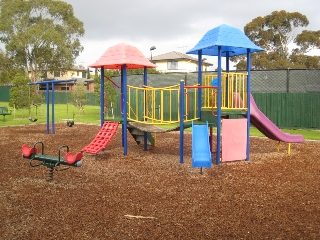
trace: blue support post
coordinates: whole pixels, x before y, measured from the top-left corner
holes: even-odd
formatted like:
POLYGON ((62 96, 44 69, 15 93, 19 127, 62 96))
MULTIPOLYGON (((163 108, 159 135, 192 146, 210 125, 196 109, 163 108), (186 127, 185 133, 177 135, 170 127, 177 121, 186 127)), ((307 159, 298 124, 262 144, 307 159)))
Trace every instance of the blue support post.
POLYGON ((55 130, 54 117, 54 105, 55 101, 54 86, 54 82, 51 83, 52 91, 52 99, 51 106, 52 110, 51 108, 52 112, 52 134, 55 134, 55 130))
POLYGON ((220 164, 220 160, 221 138, 221 108, 222 102, 221 104, 222 98, 222 90, 221 86, 222 86, 221 82, 221 78, 222 74, 221 75, 222 70, 221 63, 221 55, 222 57, 221 50, 221 46, 219 46, 218 49, 218 93, 217 116, 216 121, 217 133, 216 156, 216 164, 218 165, 220 164))
MULTIPOLYGON (((123 120, 124 118, 124 112, 123 105, 124 99, 123 101, 124 96, 124 92, 126 89, 124 85, 124 81, 123 77, 124 73, 122 72, 124 72, 122 66, 121 68, 121 87, 120 102, 121 116, 123 120)), ((121 127, 122 135, 122 147, 124 147, 124 141, 125 143, 124 134, 124 123, 122 123, 122 129, 121 127)))
POLYGON ((49 124, 50 124, 49 117, 49 83, 46 83, 46 123, 47 121, 46 128, 46 133, 48 134, 50 133, 49 124))
POLYGON ((69 80, 53 80, 49 81, 49 80, 42 82, 36 82, 38 83, 31 82, 27 84, 31 85, 38 84, 45 85, 46 91, 45 97, 46 105, 46 134, 50 134, 50 118, 49 120, 50 114, 50 102, 49 95, 50 85, 52 89, 51 99, 52 109, 52 134, 55 134, 55 123, 54 118, 55 120, 54 107, 55 100, 54 85, 57 83, 61 82, 65 82, 76 81, 76 79, 71 79, 69 80), (51 85, 48 84, 52 83, 51 84, 51 85))
MULTIPOLYGON (((147 86, 147 68, 148 67, 144 66, 144 80, 143 78, 144 82, 143 80, 145 86, 147 86)), ((147 136, 147 132, 144 132, 144 151, 147 151, 147 139, 148 141, 147 136)), ((146 102, 144 102, 145 108, 146 111, 147 105, 146 107, 146 102)), ((146 115, 145 111, 144 113, 144 115, 146 115)), ((145 98, 144 101, 146 100, 145 98)), ((146 120, 145 118, 144 121, 146 120)), ((138 104, 137 102, 136 104, 138 104)))
MULTIPOLYGON (((198 82, 199 86, 202 86, 202 50, 199 50, 198 53, 198 82)), ((201 116, 202 100, 202 90, 200 87, 198 90, 198 116, 201 120, 201 116)))
POLYGON ((123 110, 124 114, 123 129, 124 148, 124 156, 126 156, 128 151, 127 136, 127 87, 126 89, 127 83, 127 73, 126 68, 127 68, 125 64, 123 66, 122 64, 123 72, 123 85, 125 89, 123 91, 123 110))
POLYGON ((184 128, 184 80, 180 80, 180 163, 184 163, 184 128))
POLYGON ((104 100, 104 68, 105 67, 101 66, 100 71, 100 117, 101 127, 103 126, 104 122, 104 103, 105 105, 104 100))
POLYGON ((246 115, 247 119, 247 140, 246 157, 246 161, 249 161, 250 149, 250 97, 251 91, 250 87, 251 77, 250 78, 251 72, 251 68, 250 64, 251 62, 251 58, 250 49, 247 49, 247 74, 248 72, 247 79, 247 111, 246 115))
POLYGON ((229 60, 230 56, 229 58, 229 51, 227 51, 226 54, 226 72, 229 72, 230 67, 229 60))

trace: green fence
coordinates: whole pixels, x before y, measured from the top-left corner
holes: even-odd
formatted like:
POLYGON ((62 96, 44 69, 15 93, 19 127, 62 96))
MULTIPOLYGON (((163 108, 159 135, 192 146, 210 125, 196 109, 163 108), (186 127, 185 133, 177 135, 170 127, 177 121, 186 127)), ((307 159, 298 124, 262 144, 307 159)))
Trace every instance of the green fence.
MULTIPOLYGON (((320 93, 259 93, 255 92, 252 93, 256 103, 260 110, 276 125, 281 128, 295 128, 320 129, 320 93)), ((64 104, 68 102, 70 104, 69 100, 70 98, 69 94, 59 92, 55 92, 55 103, 60 103, 64 104)), ((0 99, 5 102, 9 101, 9 87, 0 87, 0 99)), ((116 118, 121 116, 120 112, 119 95, 116 102, 113 106, 113 112, 116 118)), ((99 105, 92 93, 88 93, 89 105, 99 105)), ((175 116, 178 112, 178 103, 171 109, 175 116)), ((169 112, 165 112, 165 118, 169 118, 170 114, 169 112)), ((109 117, 112 109, 108 108, 109 117)), ((51 94, 49 97, 51 104, 51 94)), ((191 107, 194 102, 190 102, 191 107)), ((193 115, 193 112, 189 113, 193 115)), ((159 104, 157 104, 160 108, 159 104)))
POLYGON ((10 97, 9 92, 11 87, 7 86, 4 86, 0 87, 0 102, 9 102, 10 97))
POLYGON ((257 105, 262 112, 274 123, 281 128, 311 128, 320 129, 320 93, 253 93, 253 96, 257 105))
MULTIPOLYGON (((55 92, 54 94, 54 98, 55 104, 62 104, 71 103, 70 98, 70 92, 67 93, 63 92, 55 92)), ((88 93, 87 95, 88 101, 87 105, 98 105, 100 104, 96 101, 96 97, 92 94, 94 93, 88 93)), ((49 102, 51 105, 52 101, 52 94, 53 93, 49 92, 49 102)), ((45 96, 45 93, 42 94, 45 96)))
MULTIPOLYGON (((71 103, 70 100, 70 92, 66 93, 67 92, 57 92, 57 90, 54 94, 55 102, 56 104, 60 104, 71 103)), ((0 86, 0 102, 9 102, 10 98, 10 96, 9 92, 11 87, 5 86, 0 86)), ((94 93, 88 93, 87 98, 88 96, 88 104, 86 105, 98 105, 100 104, 96 101, 96 97, 92 94, 94 93)), ((52 93, 50 90, 49 95, 49 102, 51 105, 52 97, 52 93)), ((45 99, 45 92, 42 93, 44 97, 45 99)))

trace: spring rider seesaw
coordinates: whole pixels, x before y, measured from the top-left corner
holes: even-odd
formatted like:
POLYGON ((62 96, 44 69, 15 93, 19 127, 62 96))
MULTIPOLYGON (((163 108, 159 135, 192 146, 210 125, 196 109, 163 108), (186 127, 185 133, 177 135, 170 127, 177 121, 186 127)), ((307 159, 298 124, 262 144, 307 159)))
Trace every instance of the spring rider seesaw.
POLYGON ((31 149, 27 144, 22 145, 22 157, 25 158, 30 159, 30 167, 44 166, 48 167, 47 181, 53 181, 53 174, 54 170, 57 171, 61 171, 69 169, 71 166, 76 167, 81 167, 82 163, 81 159, 83 155, 79 151, 74 157, 69 150, 69 146, 65 145, 60 146, 58 150, 58 156, 54 156, 44 155, 44 146, 43 142, 36 142, 31 149), (61 150, 65 148, 67 153, 66 152, 65 158, 61 157, 61 150), (38 148, 42 147, 41 148, 41 154, 38 153, 38 148), (68 167, 59 168, 60 165, 64 165, 68 167), (37 148, 37 145, 41 146, 37 148))

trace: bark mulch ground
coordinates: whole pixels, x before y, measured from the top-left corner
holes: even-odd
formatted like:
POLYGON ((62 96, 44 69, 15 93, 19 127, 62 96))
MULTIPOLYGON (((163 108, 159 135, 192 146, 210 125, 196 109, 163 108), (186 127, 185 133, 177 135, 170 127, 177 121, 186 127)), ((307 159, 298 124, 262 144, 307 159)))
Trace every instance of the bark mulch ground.
POLYGON ((55 171, 53 182, 46 181, 48 167, 30 167, 28 159, 21 158, 21 147, 25 142, 30 146, 39 140, 45 143, 45 154, 56 156, 59 146, 66 144, 73 153, 79 151, 91 141, 99 131, 99 126, 93 125, 76 124, 72 127, 67 127, 65 123, 58 123, 56 127, 56 134, 47 134, 43 124, 0 128, 0 150, 1 154, 0 167, 0 239, 234 239, 320 239, 320 142, 312 141, 291 145, 291 155, 287 154, 287 145, 281 142, 281 151, 277 152, 277 142, 264 138, 251 138, 250 162, 240 161, 215 165, 210 169, 204 169, 201 176, 200 170, 191 168, 191 134, 185 133, 185 164, 179 164, 179 133, 170 132, 157 134, 157 146, 143 152, 143 145, 137 145, 128 133, 128 156, 123 156, 120 128, 105 151, 97 158, 88 154, 84 154, 82 167, 59 172, 55 171))

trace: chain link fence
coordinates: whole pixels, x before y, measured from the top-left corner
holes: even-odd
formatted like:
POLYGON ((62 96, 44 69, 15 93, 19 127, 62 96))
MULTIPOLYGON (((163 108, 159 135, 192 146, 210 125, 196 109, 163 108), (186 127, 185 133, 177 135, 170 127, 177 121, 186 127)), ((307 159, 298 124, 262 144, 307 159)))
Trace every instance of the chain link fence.
MULTIPOLYGON (((320 93, 320 69, 286 69, 284 70, 259 70, 251 71, 251 92, 272 93, 320 93)), ((155 87, 166 87, 178 84, 180 84, 180 80, 184 80, 186 85, 195 85, 198 81, 198 72, 192 73, 179 73, 157 74, 148 74, 148 85, 155 87)), ((132 86, 139 87, 143 86, 143 75, 127 75, 127 84, 132 86)), ((11 87, 0 87, 0 99, 3 101, 8 101, 8 92, 11 87)), ((113 77, 112 78, 119 86, 121 83, 121 76, 113 77)), ((203 72, 203 74, 217 74, 217 72, 203 72)))
POLYGON ((320 93, 320 70, 288 69, 287 70, 253 71, 251 73, 251 92, 270 92, 277 93, 275 92, 290 93, 320 93))
MULTIPOLYGON (((285 70, 265 70, 251 71, 251 92, 283 93, 320 93, 320 69, 311 70, 309 69, 287 69, 285 70)), ((175 85, 180 83, 180 80, 184 80, 186 85, 193 85, 198 83, 198 73, 169 73, 167 74, 148 74, 148 85, 155 87, 165 87, 175 85)), ((143 84, 143 75, 127 75, 127 84, 132 86, 141 87, 143 84)), ((111 78, 118 84, 120 85, 121 80, 120 76, 111 78)), ((216 74, 216 72, 203 72, 203 74, 216 74)))

